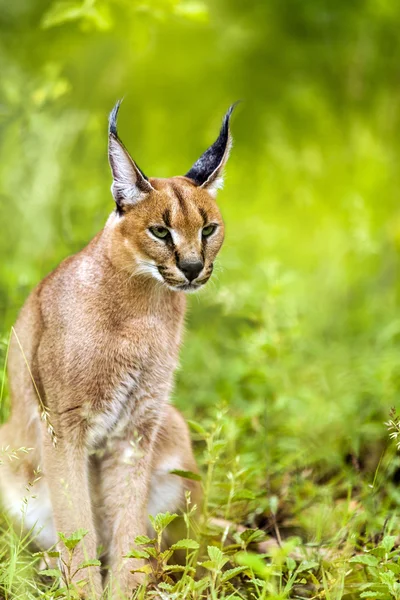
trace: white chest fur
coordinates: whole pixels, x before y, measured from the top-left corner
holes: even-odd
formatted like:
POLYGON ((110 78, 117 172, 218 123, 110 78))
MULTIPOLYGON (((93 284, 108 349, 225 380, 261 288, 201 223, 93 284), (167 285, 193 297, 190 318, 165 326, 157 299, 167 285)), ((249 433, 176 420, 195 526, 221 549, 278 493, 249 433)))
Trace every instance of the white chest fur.
POLYGON ((110 377, 110 385, 107 389, 100 410, 92 411, 88 416, 87 421, 89 425, 87 443, 90 448, 96 448, 110 437, 118 437, 129 424, 134 431, 136 418, 142 418, 144 413, 159 409, 161 404, 167 401, 172 384, 173 375, 177 362, 175 355, 177 350, 169 351, 167 344, 161 353, 154 352, 152 356, 147 356, 145 360, 133 360, 131 364, 122 368, 119 374, 110 377))
POLYGON ((120 382, 111 393, 109 401, 105 405, 103 410, 89 417, 89 429, 87 441, 89 447, 95 447, 105 439, 111 433, 115 434, 124 429, 128 423, 134 409, 135 404, 140 400, 139 383, 139 374, 136 372, 131 372, 124 376, 120 382))

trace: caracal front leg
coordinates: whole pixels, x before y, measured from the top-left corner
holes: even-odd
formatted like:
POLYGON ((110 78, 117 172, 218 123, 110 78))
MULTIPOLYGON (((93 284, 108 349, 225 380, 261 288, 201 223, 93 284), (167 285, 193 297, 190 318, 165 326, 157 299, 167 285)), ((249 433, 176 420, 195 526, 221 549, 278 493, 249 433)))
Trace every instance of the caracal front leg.
POLYGON ((135 547, 135 538, 140 535, 145 535, 147 531, 148 516, 147 512, 154 448, 154 444, 159 426, 152 420, 143 425, 136 431, 131 429, 124 434, 123 438, 115 438, 109 441, 107 449, 101 460, 99 468, 101 504, 103 518, 99 524, 109 532, 107 552, 110 581, 113 599, 129 596, 134 589, 143 581, 143 575, 139 573, 132 574, 131 570, 142 565, 142 561, 124 558, 131 549, 135 547))
POLYGON ((95 559, 97 543, 90 498, 88 468, 88 452, 79 442, 79 435, 65 435, 58 438, 56 447, 54 447, 47 431, 44 431, 43 466, 44 472, 50 491, 56 530, 68 536, 79 529, 86 529, 88 533, 74 550, 72 560, 64 546, 60 542, 60 566, 67 584, 75 584, 79 581, 84 579, 88 582, 82 589, 82 598, 99 598, 102 592, 101 577, 99 567, 92 567, 84 569, 78 569, 79 565, 86 560, 95 559))

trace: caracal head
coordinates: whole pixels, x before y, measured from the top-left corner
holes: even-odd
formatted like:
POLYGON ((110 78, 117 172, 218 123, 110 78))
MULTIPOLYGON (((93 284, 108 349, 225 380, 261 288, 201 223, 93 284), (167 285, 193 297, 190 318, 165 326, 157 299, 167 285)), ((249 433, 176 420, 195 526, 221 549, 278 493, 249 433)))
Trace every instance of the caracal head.
POLYGON ((217 191, 223 185, 223 172, 232 143, 229 127, 230 118, 234 105, 230 108, 225 116, 218 138, 200 157, 186 175, 164 179, 158 178, 147 178, 132 158, 118 136, 116 123, 120 102, 118 102, 111 113, 109 123, 109 158, 113 179, 111 188, 117 209, 110 218, 108 226, 112 228, 112 255, 117 267, 124 270, 132 276, 136 274, 151 277, 175 291, 195 291, 207 282, 213 270, 214 261, 222 245, 224 237, 224 224, 215 198, 217 191))

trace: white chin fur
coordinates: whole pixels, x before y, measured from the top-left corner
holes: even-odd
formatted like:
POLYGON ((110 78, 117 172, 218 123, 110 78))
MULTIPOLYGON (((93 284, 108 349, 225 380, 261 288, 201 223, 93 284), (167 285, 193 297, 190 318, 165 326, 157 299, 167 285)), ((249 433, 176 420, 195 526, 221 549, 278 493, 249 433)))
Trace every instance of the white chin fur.
POLYGON ((155 263, 148 261, 139 261, 135 270, 135 274, 140 275, 149 275, 161 283, 167 286, 171 291, 180 292, 190 293, 194 293, 201 289, 204 284, 194 284, 193 286, 188 283, 182 282, 181 286, 175 286, 171 285, 165 281, 163 277, 160 273, 155 263))
POLYGON ((194 293, 198 291, 202 288, 204 284, 191 286, 192 285, 187 284, 187 286, 185 287, 172 286, 168 284, 166 284, 171 291, 190 293, 194 293))
POLYGON ((155 263, 151 263, 150 261, 139 261, 137 266, 135 269, 135 274, 140 275, 149 275, 154 278, 159 282, 164 283, 164 280, 157 267, 155 263))

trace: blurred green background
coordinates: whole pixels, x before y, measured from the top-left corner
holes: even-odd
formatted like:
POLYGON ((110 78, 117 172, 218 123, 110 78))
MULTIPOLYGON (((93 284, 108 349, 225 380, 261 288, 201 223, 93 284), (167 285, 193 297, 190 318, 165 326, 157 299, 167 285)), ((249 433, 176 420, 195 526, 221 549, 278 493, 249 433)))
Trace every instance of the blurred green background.
POLYGON ((386 421, 391 406, 400 403, 400 339, 399 286, 400 221, 398 164, 400 157, 400 4, 386 0, 248 0, 157 0, 150 2, 131 0, 21 0, 10 2, 0 2, 0 253, 0 321, 3 362, 11 324, 31 288, 66 256, 81 249, 102 226, 113 207, 107 158, 107 115, 117 99, 125 95, 119 122, 121 138, 149 177, 183 174, 217 135, 223 113, 234 100, 243 99, 234 115, 232 127, 235 142, 219 202, 227 224, 226 240, 213 281, 191 301, 174 401, 187 415, 212 428, 219 410, 221 478, 215 485, 215 503, 226 503, 226 471, 232 469, 257 498, 251 506, 231 503, 227 516, 256 520, 268 512, 272 494, 282 495, 283 480, 289 501, 297 505, 298 523, 317 536, 328 535, 326 513, 307 512, 310 500, 330 503, 333 494, 359 486, 382 482, 391 507, 400 497, 395 484, 398 460, 387 443, 386 421), (330 497, 321 484, 334 481, 330 497), (384 460, 376 471, 383 450, 384 460))

